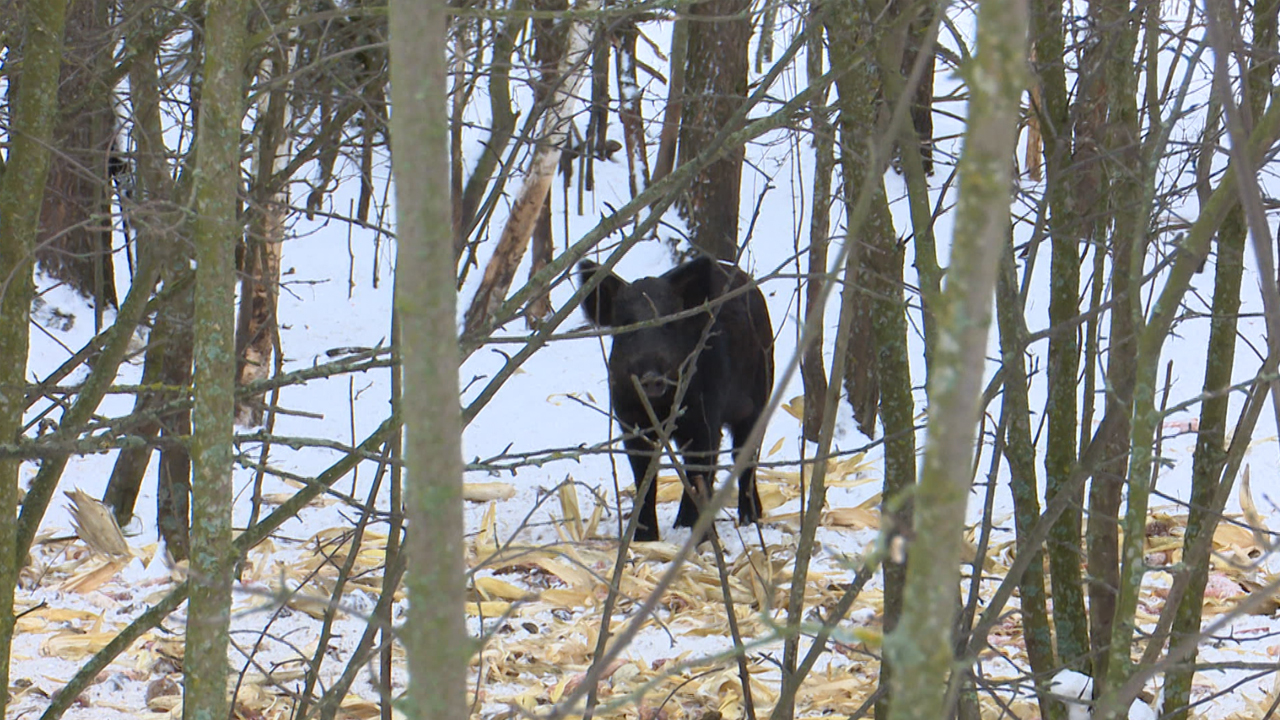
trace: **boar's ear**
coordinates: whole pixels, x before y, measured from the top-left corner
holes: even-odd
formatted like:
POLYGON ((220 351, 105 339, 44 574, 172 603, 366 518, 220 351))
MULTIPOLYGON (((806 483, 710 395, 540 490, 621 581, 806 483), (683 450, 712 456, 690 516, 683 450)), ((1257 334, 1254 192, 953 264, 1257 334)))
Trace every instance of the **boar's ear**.
POLYGON ((597 326, 611 326, 615 324, 613 308, 617 292, 626 282, 611 272, 605 272, 595 263, 585 259, 579 265, 579 283, 584 286, 596 273, 605 273, 600 283, 582 299, 582 308, 590 321, 597 326))
POLYGON ((683 307, 687 309, 702 305, 712 297, 716 279, 715 274, 721 271, 714 259, 703 256, 675 268, 664 275, 664 279, 668 281, 682 301, 683 307))

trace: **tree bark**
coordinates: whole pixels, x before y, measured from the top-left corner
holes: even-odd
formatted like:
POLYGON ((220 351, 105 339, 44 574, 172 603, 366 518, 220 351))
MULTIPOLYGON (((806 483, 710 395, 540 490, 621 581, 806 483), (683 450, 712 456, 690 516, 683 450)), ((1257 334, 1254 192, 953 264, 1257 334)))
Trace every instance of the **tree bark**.
POLYGON ((571 118, 568 111, 585 76, 584 53, 588 52, 586 21, 576 19, 570 29, 569 46, 561 63, 560 75, 563 79, 549 103, 540 135, 541 139, 532 159, 524 184, 512 205, 511 212, 480 285, 465 315, 466 333, 475 333, 490 319, 494 311, 503 303, 547 199, 552 180, 558 167, 571 118))
MULTIPOLYGON (((920 82, 916 85, 911 108, 912 124, 912 138, 918 146, 921 169, 926 176, 933 173, 933 132, 932 109, 936 61, 936 55, 933 44, 929 41, 928 32, 937 10, 932 2, 919 2, 906 5, 909 12, 919 10, 917 15, 911 18, 907 31, 900 65, 902 77, 908 77, 922 51, 927 54, 923 61, 923 72, 920 82)), ((900 146, 900 152, 906 152, 909 148, 900 146)), ((904 157, 904 164, 909 161, 904 157)))
POLYGON ((43 203, 37 256, 43 269, 95 302, 95 331, 101 331, 104 310, 118 306, 112 258, 111 182, 110 158, 114 150, 116 122, 111 88, 104 75, 110 66, 113 37, 108 28, 109 3, 105 0, 72 0, 68 3, 62 72, 59 87, 59 115, 52 141, 59 151, 53 155, 43 203))
MULTIPOLYGON (((536 41, 535 52, 539 76, 533 87, 535 104, 542 104, 555 94, 566 53, 571 23, 545 18, 532 21, 536 41)), ((554 249, 551 215, 551 183, 548 181, 546 193, 531 232, 529 278, 533 277, 553 259, 554 249)), ((593 100, 589 113, 587 140, 576 148, 579 157, 590 163, 588 147, 591 143, 591 135, 599 124, 607 122, 607 101, 600 100, 602 94, 607 94, 607 67, 602 79, 598 59, 607 50, 602 42, 597 41, 593 51, 591 92, 593 100)), ((551 312, 549 293, 539 292, 526 304, 526 326, 534 330, 551 312)), ((566 201, 568 204, 568 187, 574 161, 574 153, 562 154, 560 168, 564 177, 566 201)), ((539 9, 562 12, 568 9, 568 0, 540 0, 539 9)), ((575 124, 570 120, 565 128, 568 132, 563 141, 565 148, 573 144, 576 134, 575 124)), ((603 25, 598 22, 594 24, 596 32, 603 30, 603 25)))
MULTIPOLYGON (((845 289, 854 293, 852 337, 872 337, 877 292, 884 289, 878 278, 872 279, 886 259, 884 251, 897 243, 883 180, 872 175, 869 139, 876 137, 885 130, 883 111, 884 77, 870 60, 875 57, 886 30, 875 23, 872 10, 863 3, 851 1, 832 14, 827 24, 831 45, 832 65, 846 70, 837 80, 839 103, 840 159, 847 216, 852 216, 857 196, 864 191, 871 194, 867 219, 860 233, 846 241, 860 243, 853 253, 858 266, 857 287, 845 289)), ((881 391, 878 367, 879 349, 875 343, 860 342, 851 345, 847 356, 835 359, 842 376, 847 399, 860 432, 874 438, 881 391)))
MULTIPOLYGON (((272 180, 288 161, 286 130, 289 119, 288 85, 289 63, 284 48, 274 48, 260 67, 261 84, 272 89, 259 100, 259 118, 254 131, 255 153, 250 229, 245 238, 244 261, 240 276, 240 304, 236 332, 237 385, 241 387, 268 377, 278 335, 276 317, 281 254, 289 203, 288 184, 275 188, 272 180)), ((251 398, 242 398, 237 402, 236 415, 238 424, 254 426, 262 424, 265 405, 265 393, 251 398)), ((283 6, 277 3, 274 14, 282 15, 283 6)))
POLYGON ((1280 135, 1280 92, 1273 89, 1266 112, 1257 122, 1249 139, 1241 144, 1238 158, 1233 156, 1218 185, 1185 236, 1182 249, 1155 300, 1137 343, 1136 372, 1133 406, 1139 410, 1134 412, 1131 434, 1123 559, 1115 622, 1112 633, 1104 698, 1108 712, 1118 713, 1121 699, 1114 694, 1134 672, 1130 658, 1140 582, 1145 571, 1143 544, 1153 456, 1154 438, 1160 415, 1154 404, 1157 371, 1161 351, 1198 267, 1206 260, 1212 235, 1219 229, 1229 210, 1239 202, 1239 177, 1256 172, 1280 135))
POLYGON ((1032 437, 1027 373, 1024 353, 1028 344, 1024 316, 1025 309, 1020 300, 1012 246, 1008 247, 1002 259, 997 286, 997 308, 1003 377, 1003 392, 1001 404, 1002 422, 1005 434, 1004 455, 1009 467, 1011 494, 1013 498, 1018 557, 1029 552, 1034 555, 1019 584, 1024 639, 1033 675, 1038 681, 1037 696, 1043 718, 1055 717, 1046 693, 1055 667, 1052 631, 1048 616, 1042 545, 1027 540, 1039 518, 1041 512, 1035 466, 1035 449, 1032 437))
POLYGON ((1142 179, 1146 177, 1139 141, 1134 62, 1138 27, 1127 3, 1110 0, 1091 0, 1088 11, 1096 34, 1084 56, 1077 113, 1084 125, 1077 132, 1088 133, 1078 146, 1094 149, 1098 161, 1098 186, 1078 193, 1081 209, 1091 207, 1095 218, 1099 207, 1106 208, 1093 228, 1094 240, 1110 247, 1112 301, 1106 374, 1107 410, 1123 420, 1122 431, 1115 434, 1103 452, 1107 459, 1094 477, 1089 493, 1088 536, 1089 614, 1096 692, 1105 692, 1110 657, 1118 657, 1112 644, 1114 623, 1123 621, 1117 614, 1117 591, 1120 586, 1119 509, 1129 467, 1131 422, 1134 410, 1134 389, 1137 372, 1138 334, 1142 329, 1140 283, 1146 246, 1147 209, 1142 206, 1142 179))
MULTIPOLYGON (((620 92, 619 120, 623 128, 624 145, 627 161, 630 196, 634 197, 649 184, 649 168, 643 119, 644 93, 637 76, 637 45, 640 32, 637 22, 633 17, 622 20, 616 32, 619 42, 615 50, 615 71, 620 92)), ((608 145, 602 145, 599 151, 608 152, 608 145)))
MULTIPOLYGON (((68 409, 61 415, 54 441, 71 441, 79 437, 114 381, 134 333, 145 313, 151 293, 158 278, 158 267, 153 256, 143 256, 128 295, 107 335, 103 347, 81 389, 68 409)), ((64 452, 45 459, 30 485, 18 516, 15 554, 20 558, 25 558, 68 462, 69 454, 64 452)))
POLYGON ((404 636, 411 679, 405 710, 408 716, 460 720, 467 718, 466 692, 471 644, 465 630, 462 608, 464 601, 461 424, 458 390, 458 352, 448 186, 447 122, 443 103, 446 89, 444 47, 447 13, 446 0, 391 0, 393 135, 397 138, 392 160, 396 179, 398 240, 396 304, 402 340, 403 395, 408 533, 405 547, 412 570, 406 577, 411 603, 404 636))
MULTIPOLYGON (((1232 379, 1246 235, 1246 225, 1242 209, 1236 208, 1229 213, 1218 234, 1212 311, 1203 387, 1206 397, 1202 404, 1192 471, 1192 491, 1184 541, 1184 560, 1190 571, 1187 587, 1179 604, 1170 635, 1170 648, 1200 635, 1204 592, 1209 572, 1208 552, 1198 553, 1201 545, 1207 550, 1211 545, 1202 541, 1214 533, 1220 518, 1213 513, 1215 496, 1219 491, 1221 474, 1227 458, 1226 437, 1229 396, 1225 391, 1232 379)), ((1276 0, 1261 0, 1253 5, 1253 48, 1248 76, 1247 96, 1252 117, 1261 117, 1266 99, 1272 88, 1271 75, 1274 69, 1277 44, 1277 15, 1280 5, 1276 0)), ((1197 652, 1193 649, 1179 665, 1167 674, 1164 689, 1164 707, 1177 720, 1185 720, 1189 715, 1189 702, 1197 652)))
POLYGON ((685 76, 687 68, 687 58, 690 20, 684 16, 678 14, 672 24, 670 56, 670 74, 667 99, 663 114, 663 123, 651 182, 657 182, 671 172, 675 165, 685 89, 685 76))
MULTIPOLYGON (((1050 327, 1060 328, 1049 339, 1047 422, 1048 426, 1044 466, 1046 503, 1052 503, 1069 480, 1077 458, 1079 345, 1077 327, 1069 324, 1079 311, 1080 253, 1078 243, 1089 227, 1081 218, 1088 209, 1074 205, 1073 181, 1094 171, 1090 167, 1072 164, 1072 144, 1064 61, 1064 28, 1061 3, 1054 0, 1036 0, 1033 5, 1033 32, 1040 103, 1034 107, 1045 155, 1046 198, 1049 208, 1048 232, 1052 248, 1050 276, 1050 327)), ((1083 493, 1077 493, 1051 529, 1048 550, 1058 657, 1063 663, 1077 670, 1088 670, 1089 637, 1080 564, 1083 493)))
MULTIPOLYGON (((835 164, 835 130, 827 115, 827 92, 825 88, 809 104, 810 120, 814 141, 814 174, 807 264, 808 274, 805 283, 805 324, 813 329, 801 362, 801 373, 804 390, 804 414, 802 428, 804 438, 811 442, 819 442, 828 385, 824 357, 824 285, 833 280, 827 277, 832 197, 832 175, 835 164)), ((810 3, 806 20, 809 34, 806 51, 807 62, 806 73, 810 84, 816 83, 824 69, 824 30, 821 4, 815 1, 810 3)))
MULTIPOLYGON (((166 288, 178 287, 190 271, 190 253, 179 251, 189 243, 172 241, 190 236, 181 209, 173 205, 174 183, 168 169, 161 122, 157 52, 157 8, 141 0, 132 5, 142 13, 134 18, 126 41, 137 55, 129 70, 133 152, 131 159, 136 179, 133 195, 123 202, 122 212, 135 233, 140 263, 157 263, 166 288)), ((172 388, 189 386, 191 377, 191 305, 194 291, 190 287, 171 298, 158 311, 149 334, 143 373, 143 385, 166 387, 170 390, 140 393, 135 401, 134 414, 145 415, 185 394, 172 388)), ((111 507, 120 526, 129 524, 153 448, 149 446, 120 450, 102 501, 111 507)), ((170 513, 161 508, 157 520, 170 553, 179 561, 187 558, 189 454, 182 442, 174 442, 161 451, 161 488, 175 464, 175 454, 181 454, 185 492, 181 504, 180 534, 173 531, 170 513)), ((134 434, 151 439, 163 432, 166 438, 190 435, 189 410, 180 410, 133 427, 134 434)), ((162 490, 157 498, 171 494, 162 490)))
MULTIPOLYGON (((748 44, 751 34, 749 0, 702 0, 691 5, 687 57, 679 146, 679 163, 683 164, 700 153, 706 145, 729 121, 746 97, 748 65, 748 44)), ((738 257, 738 214, 744 147, 735 147, 713 162, 694 179, 679 209, 689 227, 691 244, 705 254, 723 260, 736 261, 738 257)))
POLYGON ((221 720, 228 716, 227 659, 232 583, 235 557, 232 544, 235 359, 234 248, 243 231, 237 213, 237 191, 240 180, 240 144, 244 99, 248 3, 243 0, 211 0, 207 7, 201 105, 196 134, 195 207, 194 241, 196 256, 194 369, 195 385, 191 443, 192 474, 191 583, 186 634, 183 719, 188 720, 221 720))
POLYGON ((894 697, 910 700, 892 704, 890 718, 932 720, 949 715, 944 703, 946 680, 953 663, 953 632, 962 538, 971 477, 969 460, 973 453, 992 295, 998 264, 1010 234, 1010 161, 1016 142, 1020 95, 1025 87, 1027 5, 1020 0, 988 0, 978 9, 977 44, 980 49, 968 73, 971 96, 965 147, 958 167, 960 182, 952 258, 947 284, 937 304, 938 335, 929 382, 929 427, 923 467, 915 499, 915 538, 910 547, 903 614, 897 629, 885 638, 885 654, 895 665, 891 686, 894 697))
MULTIPOLYGON (((503 154, 515 129, 516 117, 512 110, 510 87, 510 70, 512 66, 515 38, 520 22, 515 18, 494 22, 490 69, 486 79, 488 85, 490 126, 479 158, 461 193, 455 231, 455 261, 461 258, 466 246, 466 239, 473 229, 484 192, 501 164, 503 154)), ((460 134, 462 122, 459 117, 454 131, 460 134)), ((462 177, 454 177, 455 184, 461 184, 462 177)))
MULTIPOLYGON (((860 244, 855 250, 856 281, 844 291, 853 293, 851 338, 875 338, 872 342, 851 343, 847 353, 834 359, 842 376, 846 397, 861 432, 873 438, 880 409, 890 413, 883 419, 885 435, 894 439, 886 442, 881 531, 884 546, 902 542, 910 535, 912 506, 903 494, 916 480, 913 400, 911 396, 909 361, 906 355, 902 270, 903 259, 882 178, 875 175, 868 141, 889 131, 882 107, 886 89, 885 77, 870 60, 886 48, 879 47, 889 33, 875 23, 872 10, 859 1, 840 4, 828 17, 827 26, 832 66, 846 71, 838 77, 840 154, 846 216, 853 217, 859 193, 872 194, 866 218, 856 238, 846 240, 860 244)), ((891 633, 900 621, 907 557, 900 555, 881 559, 884 584, 884 632, 891 633)), ((889 689, 895 671, 893 659, 882 658, 879 687, 889 689)), ((894 699, 886 694, 876 706, 876 717, 887 717, 894 699)))
MULTIPOLYGON (((29 346, 29 312, 34 293, 33 254, 38 231, 42 199, 50 162, 50 143, 58 106, 58 83, 66 9, 64 0, 25 4, 22 11, 24 43, 21 49, 21 91, 11 74, 7 79, 10 131, 9 153, 0 178, 0 294, 0 389, 0 442, 15 443, 22 431, 26 394, 26 370, 29 346)), ((25 553, 0 552, 0 688, 9 689, 10 650, 14 629, 13 601, 20 568, 25 564, 25 553)), ((13 519, 17 512, 20 459, 0 456, 0 516, 13 519)), ((0 523, 0 547, 11 548, 16 544, 16 525, 12 521, 0 523)), ((7 703, 7 691, 0 700, 0 712, 7 703)), ((13 68, 17 58, 10 57, 5 67, 13 68)))
MULTIPOLYGON (((1111 312, 1106 381, 1106 412, 1123 419, 1121 431, 1112 436, 1103 454, 1108 459, 1095 475, 1089 492, 1088 537, 1089 612, 1096 687, 1104 691, 1113 625, 1116 621, 1116 594, 1120 583, 1119 510, 1128 465, 1130 420, 1132 416, 1138 330, 1141 326, 1139 284, 1145 243, 1136 234, 1145 231, 1145 222, 1134 219, 1143 214, 1135 182, 1126 177, 1139 168, 1137 137, 1130 124, 1137 120, 1132 55, 1136 42, 1136 27, 1129 22, 1129 5, 1115 0, 1093 0, 1089 4, 1090 25, 1097 34, 1085 50, 1076 110, 1079 148, 1097 160, 1093 181, 1076 195, 1082 209, 1092 207, 1091 215, 1105 219, 1095 222, 1092 239, 1110 248, 1112 298, 1116 303, 1111 312)), ((1076 161, 1095 165, 1082 157, 1076 161)))

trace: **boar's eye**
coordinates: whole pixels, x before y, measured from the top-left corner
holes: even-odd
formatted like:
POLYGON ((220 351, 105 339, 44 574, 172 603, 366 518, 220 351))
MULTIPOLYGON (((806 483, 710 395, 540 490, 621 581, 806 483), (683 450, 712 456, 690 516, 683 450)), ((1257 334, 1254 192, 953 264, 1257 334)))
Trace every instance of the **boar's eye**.
POLYGON ((649 319, 661 317, 665 314, 659 309, 658 305, 648 293, 643 294, 643 300, 647 305, 649 312, 647 316, 649 319))
POLYGON ((629 304, 624 304, 615 307, 615 321, 617 326, 626 326, 638 322, 633 306, 629 304))

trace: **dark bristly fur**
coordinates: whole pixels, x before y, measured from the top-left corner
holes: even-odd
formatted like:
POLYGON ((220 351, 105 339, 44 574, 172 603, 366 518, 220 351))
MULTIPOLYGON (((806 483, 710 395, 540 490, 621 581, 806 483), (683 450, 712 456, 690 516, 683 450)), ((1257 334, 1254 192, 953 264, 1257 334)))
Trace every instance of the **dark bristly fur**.
MULTIPOLYGON (((582 308, 594 325, 610 327, 628 326, 707 305, 706 312, 615 334, 608 364, 610 393, 615 413, 628 436, 625 443, 637 488, 662 453, 659 437, 646 409, 646 399, 660 423, 670 419, 680 385, 685 388, 670 437, 684 459, 686 473, 698 497, 686 487, 675 522, 676 527, 692 527, 698 519, 700 503, 709 499, 724 426, 730 427, 736 460, 763 411, 772 390, 774 369, 772 330, 764 297, 750 276, 734 266, 702 258, 679 266, 659 277, 648 277, 629 283, 609 272, 583 300, 582 308), (720 302, 715 300, 744 285, 750 288, 720 302)), ((762 512, 755 480, 754 456, 739 479, 739 523, 758 522, 762 512)), ((650 541, 659 539, 656 514, 657 484, 655 480, 643 498, 637 498, 640 513, 635 540, 650 541)), ((602 268, 586 260, 579 265, 580 280, 585 283, 602 268)))

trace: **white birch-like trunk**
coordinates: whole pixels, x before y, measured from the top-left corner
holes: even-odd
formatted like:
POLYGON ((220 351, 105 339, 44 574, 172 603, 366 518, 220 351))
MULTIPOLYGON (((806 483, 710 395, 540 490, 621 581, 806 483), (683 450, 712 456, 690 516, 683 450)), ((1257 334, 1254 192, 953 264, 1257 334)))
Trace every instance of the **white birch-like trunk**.
MULTIPOLYGON (((587 76, 590 22, 584 17, 573 21, 570 28, 568 46, 557 73, 560 80, 550 99, 528 173, 512 206, 511 212, 496 249, 486 268, 481 284, 465 316, 466 332, 474 332, 488 320, 505 299, 516 271, 523 257, 536 222, 546 201, 561 158, 564 144, 579 90, 587 76)), ((600 7, 598 0, 584 0, 575 6, 576 11, 584 11, 588 2, 593 10, 600 7)))

